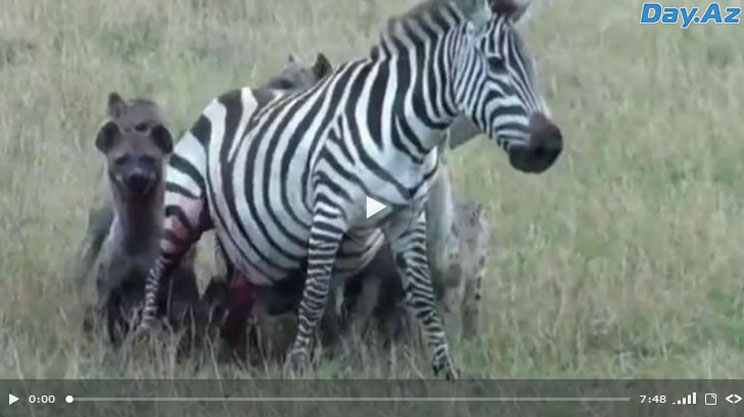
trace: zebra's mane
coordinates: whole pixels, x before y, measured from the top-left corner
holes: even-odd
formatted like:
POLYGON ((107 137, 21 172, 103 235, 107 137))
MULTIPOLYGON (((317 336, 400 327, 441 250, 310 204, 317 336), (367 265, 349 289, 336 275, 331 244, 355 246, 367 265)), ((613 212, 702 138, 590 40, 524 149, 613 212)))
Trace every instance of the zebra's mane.
POLYGON ((390 24, 400 20, 414 19, 423 16, 432 11, 440 8, 441 6, 454 3, 453 0, 427 0, 415 6, 411 9, 404 13, 398 16, 391 17, 388 21, 388 28, 390 24))
POLYGON ((388 50, 387 45, 392 42, 405 36, 406 28, 405 30, 406 23, 414 21, 420 21, 428 17, 439 13, 451 6, 455 6, 454 0, 427 0, 402 14, 388 19, 385 29, 380 33, 380 39, 376 44, 372 46, 370 54, 371 58, 374 59, 380 56, 382 50, 388 50))
MULTIPOLYGON (((419 20, 448 8, 458 12, 467 14, 467 9, 473 8, 478 6, 480 0, 447 0, 428 0, 415 6, 408 11, 398 16, 390 18, 387 23, 386 28, 381 35, 383 39, 390 36, 395 37, 400 31, 406 22, 419 20)), ((493 14, 504 16, 511 16, 521 13, 523 9, 516 0, 488 0, 488 6, 493 14)))

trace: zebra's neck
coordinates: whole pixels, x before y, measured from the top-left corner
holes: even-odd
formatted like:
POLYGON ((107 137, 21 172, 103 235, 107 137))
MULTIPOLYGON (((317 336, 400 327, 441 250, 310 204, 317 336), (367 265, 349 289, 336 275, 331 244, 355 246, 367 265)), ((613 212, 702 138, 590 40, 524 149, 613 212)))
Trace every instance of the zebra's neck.
POLYGON ((372 49, 372 59, 390 67, 389 71, 397 73, 398 83, 396 87, 407 90, 404 105, 394 107, 392 120, 406 120, 415 137, 409 139, 416 141, 419 149, 424 149, 428 152, 443 143, 445 137, 443 133, 453 122, 458 115, 453 86, 453 74, 464 28, 462 15, 457 8, 446 2, 432 2, 400 18, 391 20, 387 31, 382 35, 380 44, 372 49))

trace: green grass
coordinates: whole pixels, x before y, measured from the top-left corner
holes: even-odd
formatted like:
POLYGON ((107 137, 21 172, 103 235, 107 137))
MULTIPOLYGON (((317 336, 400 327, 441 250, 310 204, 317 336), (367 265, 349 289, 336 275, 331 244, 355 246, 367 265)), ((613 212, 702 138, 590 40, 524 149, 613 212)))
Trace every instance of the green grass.
MULTIPOLYGON (((523 31, 538 60, 544 91, 566 139, 566 152, 550 172, 535 178, 512 171, 500 150, 481 139, 452 154, 458 191, 486 205, 492 227, 492 251, 479 341, 452 346, 465 375, 516 378, 743 377, 744 346, 742 230, 744 133, 744 53, 741 26, 639 26, 640 0, 542 1, 523 31)), ((185 129, 213 96, 232 87, 256 84, 279 70, 290 52, 309 59, 322 50, 336 63, 365 54, 387 17, 404 11, 416 1, 273 0, 180 1, 4 0, 0 20, 0 289, 0 377, 115 378, 158 377, 223 377, 279 375, 277 366, 256 370, 225 364, 206 356, 198 367, 175 362, 172 348, 160 345, 113 352, 102 341, 82 336, 73 283, 65 273, 84 231, 87 210, 101 176, 101 160, 92 143, 97 126, 103 121, 107 92, 153 97, 165 104, 175 133, 185 129)), ((425 352, 389 354, 360 349, 350 357, 321 361, 309 377, 431 377, 425 352)))

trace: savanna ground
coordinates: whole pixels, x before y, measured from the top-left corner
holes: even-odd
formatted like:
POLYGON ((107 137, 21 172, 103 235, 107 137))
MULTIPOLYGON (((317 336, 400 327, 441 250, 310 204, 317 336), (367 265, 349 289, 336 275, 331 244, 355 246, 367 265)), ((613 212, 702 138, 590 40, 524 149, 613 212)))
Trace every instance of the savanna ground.
MULTIPOLYGON (((741 26, 694 26, 684 31, 673 25, 639 26, 640 0, 542 1, 522 30, 539 64, 544 91, 566 140, 566 151, 554 168, 543 176, 527 176, 511 170, 500 150, 482 139, 453 153, 458 191, 486 205, 492 228, 492 250, 479 340, 473 343, 454 341, 453 350, 465 375, 510 378, 646 378, 741 377, 744 360, 743 272, 744 157, 744 33, 741 26)), ((172 349, 112 352, 103 341, 82 336, 71 278, 65 274, 80 241, 95 188, 101 176, 101 160, 93 145, 94 132, 103 120, 107 92, 154 97, 166 105, 175 134, 188 127, 211 97, 234 86, 254 85, 279 70, 291 52, 310 60, 321 50, 336 63, 365 54, 388 17, 407 10, 416 0, 218 1, 0 0, 0 315, 0 378, 174 378, 277 375, 278 366, 255 370, 208 360, 200 368, 175 362, 172 349)), ((322 361, 309 377, 431 377, 426 353, 421 352, 391 365, 386 361, 322 361)))

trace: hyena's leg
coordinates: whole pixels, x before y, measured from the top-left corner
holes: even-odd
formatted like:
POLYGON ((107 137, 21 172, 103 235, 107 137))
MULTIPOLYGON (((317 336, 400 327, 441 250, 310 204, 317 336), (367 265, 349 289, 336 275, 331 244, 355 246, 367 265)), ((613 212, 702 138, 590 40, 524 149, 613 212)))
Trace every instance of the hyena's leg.
MULTIPOLYGON (((485 271, 484 266, 477 269, 474 275, 466 277, 465 288, 465 293, 462 302, 462 333, 464 337, 471 339, 477 335, 481 298, 481 285, 485 271)), ((485 257, 481 257, 481 265, 485 265, 485 257)))
POLYGON ((383 342, 392 341, 392 323, 399 318, 400 310, 396 308, 403 299, 403 293, 398 274, 389 244, 384 244, 377 252, 372 260, 361 273, 346 282, 344 299, 346 303, 345 310, 348 314, 345 331, 351 331, 357 334, 363 335, 377 327, 384 337, 383 342))
MULTIPOLYGON (((255 297, 255 287, 248 280, 246 276, 239 274, 234 274, 229 277, 228 288, 226 296, 227 308, 227 315, 223 324, 221 333, 231 353, 240 360, 247 360, 249 343, 248 337, 249 325, 249 320, 252 316, 252 309, 255 297)), ((255 350, 257 345, 255 340, 250 340, 251 350, 255 350)), ((251 328, 251 333, 255 333, 255 329, 251 328)))
POLYGON ((457 374, 451 359, 440 316, 437 311, 434 291, 432 285, 426 253, 426 224, 424 215, 422 213, 401 236, 391 242, 391 248, 402 278, 407 305, 411 312, 420 322, 423 326, 427 344, 432 353, 433 358, 432 362, 435 373, 443 372, 447 379, 457 379, 457 374))
MULTIPOLYGON (((105 241, 108 236, 111 226, 115 217, 114 209, 110 203, 106 202, 105 206, 90 208, 88 218, 88 227, 86 233, 86 240, 82 250, 81 256, 84 268, 79 270, 86 272, 91 268, 100 252, 105 241)), ((85 273, 81 273, 77 276, 81 277, 85 273)))
POLYGON ((455 205, 452 192, 450 173, 444 158, 442 158, 439 171, 431 189, 425 208, 427 231, 427 254, 434 288, 441 293, 444 288, 457 286, 457 276, 451 275, 451 270, 458 261, 460 247, 452 242, 457 239, 458 232, 455 217, 455 205))
POLYGON ((378 305, 383 278, 371 264, 359 279, 358 286, 358 292, 351 301, 351 305, 349 306, 348 319, 344 331, 351 331, 356 334, 363 334, 365 330, 369 325, 372 320, 375 309, 378 305))
POLYGON ((462 227, 461 245, 463 256, 461 260, 465 283, 465 292, 462 301, 462 320, 463 336, 470 338, 476 336, 481 302, 482 281, 486 273, 486 263, 489 253, 490 227, 483 208, 478 203, 468 202, 459 206, 459 216, 462 227))
POLYGON ((307 275, 302 298, 298 311, 298 331, 292 346, 289 352, 285 366, 285 372, 293 374, 301 371, 308 365, 312 340, 329 298, 332 270, 346 227, 342 212, 334 207, 323 205, 315 211, 312 221, 309 239, 307 275))
MULTIPOLYGON (((247 278, 236 269, 228 257, 222 241, 216 235, 215 240, 215 261, 217 269, 216 275, 212 277, 205 295, 204 300, 212 311, 218 312, 219 333, 230 355, 240 360, 248 360, 248 345, 247 332, 249 321, 253 314, 256 296, 256 288, 247 278)), ((258 351, 258 344, 251 340, 251 350, 258 351)), ((255 329, 251 328, 251 334, 255 337, 255 329)))

